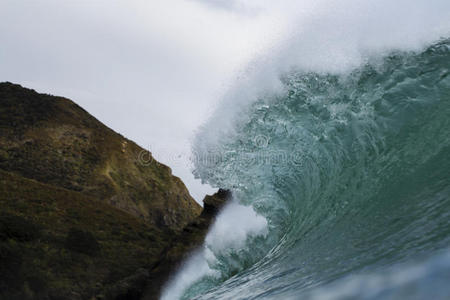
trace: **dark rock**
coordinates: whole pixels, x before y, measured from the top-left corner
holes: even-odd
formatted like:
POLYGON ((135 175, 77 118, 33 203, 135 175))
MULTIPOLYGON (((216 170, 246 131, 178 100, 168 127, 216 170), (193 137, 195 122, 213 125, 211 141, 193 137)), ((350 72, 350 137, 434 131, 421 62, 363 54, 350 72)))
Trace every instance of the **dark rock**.
POLYGON ((135 274, 123 279, 115 285, 111 286, 104 290, 102 294, 97 295, 96 299, 104 299, 127 300, 138 300, 142 298, 142 293, 147 283, 150 276, 148 270, 142 268, 137 270, 135 274))
POLYGON ((81 230, 76 228, 71 228, 66 238, 65 244, 67 249, 77 252, 92 256, 96 255, 100 249, 100 247, 97 241, 94 236, 90 232, 81 230))
POLYGON ((201 214, 205 214, 216 215, 231 196, 231 192, 229 190, 223 189, 219 189, 217 193, 211 196, 210 195, 206 196, 204 200, 203 199, 204 205, 204 209, 201 214))
POLYGON ((41 230, 39 226, 21 216, 11 214, 3 213, 3 215, 0 215, 0 240, 14 239, 15 240, 24 242, 25 241, 31 241, 35 240, 40 237, 41 230))
POLYGON ((207 234, 217 215, 227 202, 231 199, 232 195, 229 190, 220 189, 216 194, 206 196, 204 200, 204 208, 200 216, 184 228, 182 232, 177 235, 172 241, 168 248, 163 251, 161 259, 150 269, 150 276, 143 299, 150 300, 159 299, 162 287, 175 272, 189 255, 202 245, 207 234))

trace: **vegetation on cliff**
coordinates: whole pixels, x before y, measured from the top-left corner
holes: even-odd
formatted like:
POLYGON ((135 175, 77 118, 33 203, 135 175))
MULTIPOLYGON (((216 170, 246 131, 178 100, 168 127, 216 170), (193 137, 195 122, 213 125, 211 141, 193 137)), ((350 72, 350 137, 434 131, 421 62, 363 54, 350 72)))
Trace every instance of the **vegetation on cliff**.
POLYGON ((103 125, 80 107, 68 99, 40 94, 10 83, 0 83, 0 299, 49 299, 138 298, 144 286, 150 286, 151 271, 182 230, 187 225, 200 215, 201 208, 191 197, 181 180, 173 176, 169 168, 151 159, 151 155, 137 145, 103 125), (143 152, 147 156, 144 164, 139 159, 143 152))
POLYGON ((133 142, 116 133, 105 126, 72 101, 64 98, 40 94, 10 83, 0 83, 0 169, 48 184, 83 193, 101 200, 158 226, 180 229, 200 213, 201 207, 192 199, 182 181, 171 174, 170 168, 153 160, 150 154, 133 142))

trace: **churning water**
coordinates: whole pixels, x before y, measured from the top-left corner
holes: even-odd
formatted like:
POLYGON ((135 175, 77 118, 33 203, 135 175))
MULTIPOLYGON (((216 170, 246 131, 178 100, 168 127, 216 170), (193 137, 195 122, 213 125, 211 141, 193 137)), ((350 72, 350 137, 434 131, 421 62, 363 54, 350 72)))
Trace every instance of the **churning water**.
POLYGON ((194 148, 196 153, 195 174, 213 186, 232 189, 235 199, 224 211, 208 235, 204 246, 188 261, 164 292, 164 299, 450 299, 450 131, 450 39, 442 38, 416 49, 398 48, 363 57, 354 65, 336 58, 339 69, 318 68, 310 59, 283 69, 265 68, 278 75, 276 84, 251 79, 226 97, 235 99, 252 98, 248 101, 227 101, 199 133, 194 148), (266 86, 258 92, 246 90, 259 83, 266 86))

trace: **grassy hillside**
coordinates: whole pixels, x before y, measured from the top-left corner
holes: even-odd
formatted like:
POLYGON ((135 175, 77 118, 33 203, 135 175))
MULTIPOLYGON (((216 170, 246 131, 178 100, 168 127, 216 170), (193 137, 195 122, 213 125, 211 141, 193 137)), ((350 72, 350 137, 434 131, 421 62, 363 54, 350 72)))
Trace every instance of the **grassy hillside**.
POLYGON ((201 208, 192 198, 180 179, 172 175, 170 168, 153 160, 150 154, 133 142, 116 133, 102 124, 80 107, 68 99, 40 94, 10 83, 0 83, 0 169, 45 183, 75 191, 94 197, 158 226, 180 229, 201 212, 201 208))
POLYGON ((135 273, 138 269, 152 265, 159 259, 160 253, 171 239, 172 233, 147 224, 131 215, 93 198, 80 193, 42 183, 5 172, 0 171, 0 299, 86 299, 94 295, 102 294, 104 289, 135 273))
POLYGON ((169 168, 151 159, 151 155, 131 141, 109 129, 69 99, 40 94, 10 83, 0 83, 0 299, 132 299, 139 296, 145 286, 151 286, 151 269, 157 265, 174 238, 179 235, 183 228, 200 214, 201 208, 191 197, 181 180, 173 176, 169 168))

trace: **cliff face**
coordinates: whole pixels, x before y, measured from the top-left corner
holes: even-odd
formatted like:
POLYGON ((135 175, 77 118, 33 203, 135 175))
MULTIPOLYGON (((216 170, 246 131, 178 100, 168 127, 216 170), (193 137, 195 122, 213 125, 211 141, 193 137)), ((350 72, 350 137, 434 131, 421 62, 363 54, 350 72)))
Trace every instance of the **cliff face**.
POLYGON ((203 243, 208 231, 215 219, 217 215, 223 207, 231 198, 231 191, 220 189, 216 194, 205 196, 204 203, 204 208, 200 216, 184 228, 182 232, 178 233, 171 241, 167 248, 163 251, 161 256, 157 263, 151 266, 150 271, 150 279, 147 284, 142 299, 147 300, 158 300, 164 286, 170 278, 188 257, 203 243))
POLYGON ((130 299, 139 298, 145 286, 151 286, 152 269, 161 263, 161 258, 185 226, 199 219, 201 208, 191 197, 181 180, 171 175, 170 169, 152 159, 150 154, 131 141, 116 133, 102 124, 69 99, 40 94, 10 83, 0 83, 0 299, 120 299, 130 299))
POLYGON ((171 175, 171 169, 153 160, 151 154, 129 140, 109 129, 80 107, 68 99, 40 94, 10 83, 0 83, 0 169, 44 183, 78 192, 101 200, 157 226, 179 230, 200 213, 201 208, 192 198, 180 179, 171 175))

